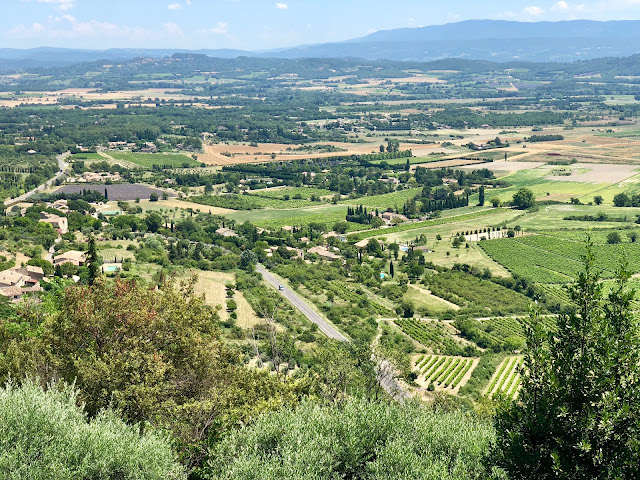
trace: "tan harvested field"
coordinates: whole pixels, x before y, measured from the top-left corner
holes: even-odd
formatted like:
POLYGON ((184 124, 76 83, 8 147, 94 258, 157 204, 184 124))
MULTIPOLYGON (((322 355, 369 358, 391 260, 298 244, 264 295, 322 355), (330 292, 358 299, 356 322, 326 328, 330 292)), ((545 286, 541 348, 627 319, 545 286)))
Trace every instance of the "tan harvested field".
MULTIPOLYGON (((187 277, 194 274, 198 276, 198 280, 195 286, 195 290, 197 294, 204 294, 207 304, 215 308, 216 305, 221 305, 219 312, 221 319, 226 320, 229 314, 226 309, 226 294, 225 283, 235 283, 235 275, 231 273, 196 270, 191 270, 187 272, 187 277)), ((235 291, 233 297, 237 305, 237 324, 242 328, 248 329, 263 322, 255 313, 241 292, 235 291)))
POLYGON ((238 326, 244 329, 250 329, 260 324, 264 323, 264 321, 258 317, 242 293, 243 292, 235 292, 234 298, 238 306, 237 313, 238 316, 237 321, 238 326))
POLYGON ((433 76, 429 76, 417 75, 415 76, 399 78, 392 78, 389 80, 393 83, 447 83, 447 81, 433 76))
MULTIPOLYGON (((107 109, 114 108, 115 104, 110 102, 118 100, 126 100, 156 98, 167 100, 175 99, 180 100, 192 99, 192 96, 186 96, 178 93, 181 89, 161 88, 153 88, 142 90, 122 91, 108 92, 104 93, 95 91, 96 89, 80 88, 54 91, 31 92, 31 96, 20 97, 18 98, 0 99, 0 107, 4 107, 15 108, 22 104, 52 105, 57 103, 62 99, 76 98, 93 101, 105 101, 106 105, 97 108, 107 109)), ((0 92, 0 96, 7 97, 11 97, 13 92, 0 92)))
POLYGON ((234 210, 218 207, 197 204, 175 198, 170 198, 166 200, 160 200, 156 202, 151 202, 147 200, 143 200, 139 203, 145 211, 150 210, 154 210, 170 208, 176 208, 185 210, 190 208, 196 211, 199 210, 205 213, 209 213, 216 215, 228 215, 237 211, 234 210))
MULTIPOLYGON (((600 183, 618 183, 623 182, 634 176, 638 173, 638 165, 612 164, 594 164, 592 163, 584 164, 577 163, 563 168, 571 169, 571 175, 547 175, 545 179, 566 182, 578 182, 599 184, 600 183)), ((554 167, 558 169, 564 167, 554 167)))
MULTIPOLYGON (((357 143, 323 142, 322 145, 332 145, 347 151, 324 153, 287 150, 287 148, 295 149, 302 145, 280 144, 258 144, 258 147, 252 147, 247 144, 216 144, 204 146, 205 154, 199 155, 197 160, 208 165, 228 165, 248 163, 261 163, 275 161, 299 160, 313 158, 327 158, 336 156, 356 154, 360 155, 379 152, 379 145, 384 141, 379 143, 357 143), (276 158, 272 159, 271 154, 276 154, 276 158), (229 153, 231 157, 222 154, 229 153)), ((414 149, 419 146, 421 151, 424 145, 407 144, 401 144, 401 149, 414 149)), ((434 146, 427 146, 426 151, 431 151, 434 146)))

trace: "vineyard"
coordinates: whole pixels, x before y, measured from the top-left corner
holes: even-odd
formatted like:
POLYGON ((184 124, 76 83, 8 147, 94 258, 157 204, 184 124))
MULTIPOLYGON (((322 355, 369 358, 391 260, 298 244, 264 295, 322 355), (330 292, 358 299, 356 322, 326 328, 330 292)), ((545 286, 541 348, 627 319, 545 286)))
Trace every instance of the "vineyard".
POLYGON ((480 279, 468 273, 457 271, 448 271, 443 273, 427 275, 423 282, 433 294, 463 308, 459 313, 470 313, 504 315, 512 313, 521 313, 528 312, 531 302, 529 298, 521 294, 497 284, 489 280, 480 279))
POLYGON ((429 348, 435 353, 453 355, 462 355, 468 353, 474 355, 478 352, 472 348, 470 350, 462 347, 461 343, 453 339, 451 335, 457 332, 449 325, 442 322, 430 321, 425 322, 411 318, 409 319, 396 319, 395 322, 401 329, 404 333, 423 345, 429 348))
MULTIPOLYGON (((573 279, 583 269, 582 258, 585 253, 585 243, 579 239, 574 240, 556 236, 552 233, 548 235, 532 235, 516 238, 492 240, 481 242, 481 247, 492 259, 506 267, 511 272, 521 275, 536 283, 565 283, 573 279)), ((627 260, 629 269, 634 273, 640 271, 640 243, 628 243, 614 244, 595 244, 593 250, 596 260, 596 267, 602 271, 603 278, 611 278, 623 259, 627 260)), ((584 232, 580 232, 580 238, 584 238, 584 232)))
MULTIPOLYGON (((519 318, 513 317, 502 317, 483 319, 459 318, 455 319, 455 326, 460 332, 461 336, 474 343, 483 349, 490 349, 495 352, 507 351, 517 353, 524 347, 525 339, 523 325, 531 325, 531 319, 527 315, 519 318)), ((552 331, 555 327, 555 318, 552 316, 540 316, 539 321, 547 331, 552 331)))
POLYGON ((435 388, 456 391, 466 383, 466 377, 470 374, 477 363, 477 359, 465 357, 444 356, 434 355, 422 355, 417 359, 415 368, 418 372, 418 382, 428 389, 430 384, 435 388))
POLYGON ((494 374, 491 378, 487 387, 484 392, 485 396, 492 397, 501 391, 507 398, 516 398, 521 381, 520 369, 524 366, 524 358, 520 356, 508 356, 502 361, 494 374))

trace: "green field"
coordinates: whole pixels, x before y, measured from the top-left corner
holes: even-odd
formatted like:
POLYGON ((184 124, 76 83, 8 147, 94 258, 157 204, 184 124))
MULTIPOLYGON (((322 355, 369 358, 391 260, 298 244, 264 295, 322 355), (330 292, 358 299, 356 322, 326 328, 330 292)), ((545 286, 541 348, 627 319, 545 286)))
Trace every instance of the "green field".
MULTIPOLYGON (((549 232, 544 235, 535 235, 505 239, 482 241, 481 246, 489 256, 512 272, 523 276, 534 282, 543 283, 565 283, 571 281, 584 268, 582 258, 585 253, 584 232, 549 232)), ((626 259, 632 273, 640 272, 640 243, 632 243, 622 234, 623 243, 612 245, 602 242, 606 232, 598 232, 592 240, 596 242, 593 248, 596 259, 596 267, 601 270, 603 278, 611 278, 622 261, 626 259)))
POLYGON ((116 160, 121 160, 142 166, 148 168, 152 168, 156 166, 163 168, 198 167, 200 166, 200 162, 195 161, 189 156, 181 154, 156 154, 142 153, 120 152, 109 151, 108 154, 116 160))

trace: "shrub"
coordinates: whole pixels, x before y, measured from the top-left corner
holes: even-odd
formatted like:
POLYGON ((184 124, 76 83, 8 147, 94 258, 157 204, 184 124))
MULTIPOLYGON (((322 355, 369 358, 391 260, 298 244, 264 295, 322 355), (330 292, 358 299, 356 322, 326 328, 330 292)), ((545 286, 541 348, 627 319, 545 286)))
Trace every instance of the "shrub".
POLYGON ((167 438, 149 429, 141 435, 139 425, 127 426, 112 410, 104 410, 90 421, 82 408, 77 406, 77 394, 71 387, 54 385, 46 391, 30 380, 26 380, 21 387, 9 382, 5 388, 0 388, 0 478, 15 478, 51 480, 75 478, 126 479, 186 479, 183 467, 179 464, 167 438))
POLYGON ((424 478, 448 480, 490 478, 482 467, 482 462, 495 434, 489 425, 465 413, 428 409, 415 404, 383 403, 352 399, 341 405, 323 406, 308 401, 296 410, 285 409, 262 417, 253 425, 244 428, 228 437, 212 451, 208 464, 208 479, 255 479, 268 480, 286 478, 301 480, 346 479, 388 479, 424 478))

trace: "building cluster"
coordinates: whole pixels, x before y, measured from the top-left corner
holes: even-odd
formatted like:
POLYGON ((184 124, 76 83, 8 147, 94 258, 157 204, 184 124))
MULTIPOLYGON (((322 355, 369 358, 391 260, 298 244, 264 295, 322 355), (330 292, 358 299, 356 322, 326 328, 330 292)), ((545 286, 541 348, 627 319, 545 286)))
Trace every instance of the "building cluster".
MULTIPOLYGON (((46 276, 42 268, 37 266, 27 265, 23 267, 15 267, 0 272, 0 296, 6 297, 13 302, 17 302, 22 298, 24 294, 42 291, 41 280, 47 281, 46 276)), ((83 266, 85 262, 85 253, 78 251, 69 251, 53 258, 53 265, 57 267, 66 263, 70 263, 77 267, 83 266)))

